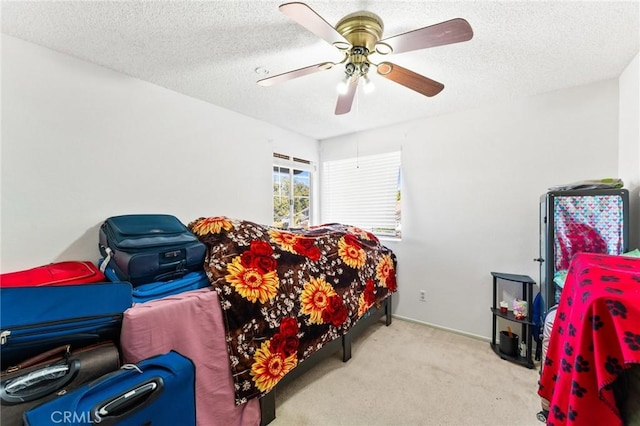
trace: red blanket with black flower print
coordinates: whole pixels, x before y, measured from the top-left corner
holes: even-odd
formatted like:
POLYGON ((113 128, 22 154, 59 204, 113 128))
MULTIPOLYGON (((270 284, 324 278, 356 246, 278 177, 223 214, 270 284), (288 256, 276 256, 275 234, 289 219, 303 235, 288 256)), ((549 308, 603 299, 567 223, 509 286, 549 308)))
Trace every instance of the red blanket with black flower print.
POLYGON ((611 384, 632 364, 640 364, 640 259, 600 254, 580 253, 575 256, 571 262, 551 333, 548 349, 543 366, 538 393, 550 402, 550 409, 547 420, 549 425, 621 425, 622 421, 611 384))
POLYGON ((235 387, 237 405, 251 398, 261 396, 270 390, 299 363, 326 344, 346 333, 369 309, 396 291, 396 258, 392 251, 382 245, 373 234, 351 226, 336 224, 323 225, 305 230, 288 231, 247 221, 218 217, 199 218, 188 227, 208 247, 204 267, 214 289, 218 292, 225 323, 227 344, 235 387))

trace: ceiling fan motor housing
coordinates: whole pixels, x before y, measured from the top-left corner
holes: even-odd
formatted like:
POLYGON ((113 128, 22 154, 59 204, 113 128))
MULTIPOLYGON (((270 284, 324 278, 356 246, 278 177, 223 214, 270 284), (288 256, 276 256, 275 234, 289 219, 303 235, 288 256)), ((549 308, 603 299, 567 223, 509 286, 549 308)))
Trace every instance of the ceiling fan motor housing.
POLYGON ((366 11, 359 11, 348 15, 341 19, 337 24, 335 28, 353 47, 362 47, 366 48, 368 52, 373 52, 378 41, 381 39, 383 31, 383 23, 380 17, 373 13, 366 11))
POLYGON ((369 53, 375 51, 375 46, 382 36, 383 30, 383 23, 380 17, 373 13, 366 11, 359 11, 348 15, 341 19, 336 25, 336 29, 352 46, 348 53, 349 61, 345 68, 347 76, 350 77, 355 74, 366 76, 369 68, 369 64, 367 58, 369 53))

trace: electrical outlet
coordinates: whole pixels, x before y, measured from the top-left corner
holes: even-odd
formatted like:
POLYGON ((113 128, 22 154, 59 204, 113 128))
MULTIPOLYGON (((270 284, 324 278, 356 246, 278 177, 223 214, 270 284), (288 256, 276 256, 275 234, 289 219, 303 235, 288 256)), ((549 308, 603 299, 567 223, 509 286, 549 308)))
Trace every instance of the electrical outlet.
POLYGON ((419 296, 419 300, 423 302, 427 301, 426 300, 426 294, 425 290, 420 290, 419 296))

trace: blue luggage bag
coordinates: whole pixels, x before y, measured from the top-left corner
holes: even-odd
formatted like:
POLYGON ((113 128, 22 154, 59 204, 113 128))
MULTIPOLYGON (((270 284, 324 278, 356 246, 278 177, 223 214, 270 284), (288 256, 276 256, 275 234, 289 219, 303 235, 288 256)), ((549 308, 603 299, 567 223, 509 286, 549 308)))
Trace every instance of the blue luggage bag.
POLYGON ((76 425, 121 425, 134 426, 151 425, 158 426, 195 425, 195 367, 191 360, 174 351, 146 359, 136 364, 126 364, 119 370, 101 377, 66 394, 28 410, 23 416, 24 424, 34 426, 67 422, 76 425))
POLYGON ((101 269, 103 273, 107 265, 113 268, 121 281, 129 281, 134 287, 142 284, 179 278, 193 271, 202 270, 206 248, 189 229, 174 216, 162 214, 132 214, 110 217, 101 226, 99 232, 99 250, 105 261, 101 269))
POLYGON ((104 341, 119 341, 123 312, 132 306, 132 288, 128 282, 120 283, 97 283, 78 285, 0 288, 0 355, 2 370, 18 364, 22 361, 59 346, 68 345, 75 347, 86 346, 104 341))
MULTIPOLYGON (((189 291, 199 289, 212 285, 203 269, 202 271, 190 272, 183 277, 167 281, 162 281, 138 285, 134 288, 132 294, 133 303, 142 303, 189 291)), ((109 281, 116 282, 121 281, 112 267, 107 266, 103 273, 109 281)), ((98 263, 102 264, 103 260, 98 263)))

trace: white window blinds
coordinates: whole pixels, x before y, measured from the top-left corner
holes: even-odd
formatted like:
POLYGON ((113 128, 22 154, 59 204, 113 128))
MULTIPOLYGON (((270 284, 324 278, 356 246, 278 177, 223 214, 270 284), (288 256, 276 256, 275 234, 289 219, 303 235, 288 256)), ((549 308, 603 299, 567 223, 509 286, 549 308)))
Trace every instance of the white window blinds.
POLYGON ((400 236, 400 178, 401 152, 388 153, 333 161, 327 161, 323 163, 321 183, 321 211, 323 223, 340 223, 357 226, 380 235, 400 236))

